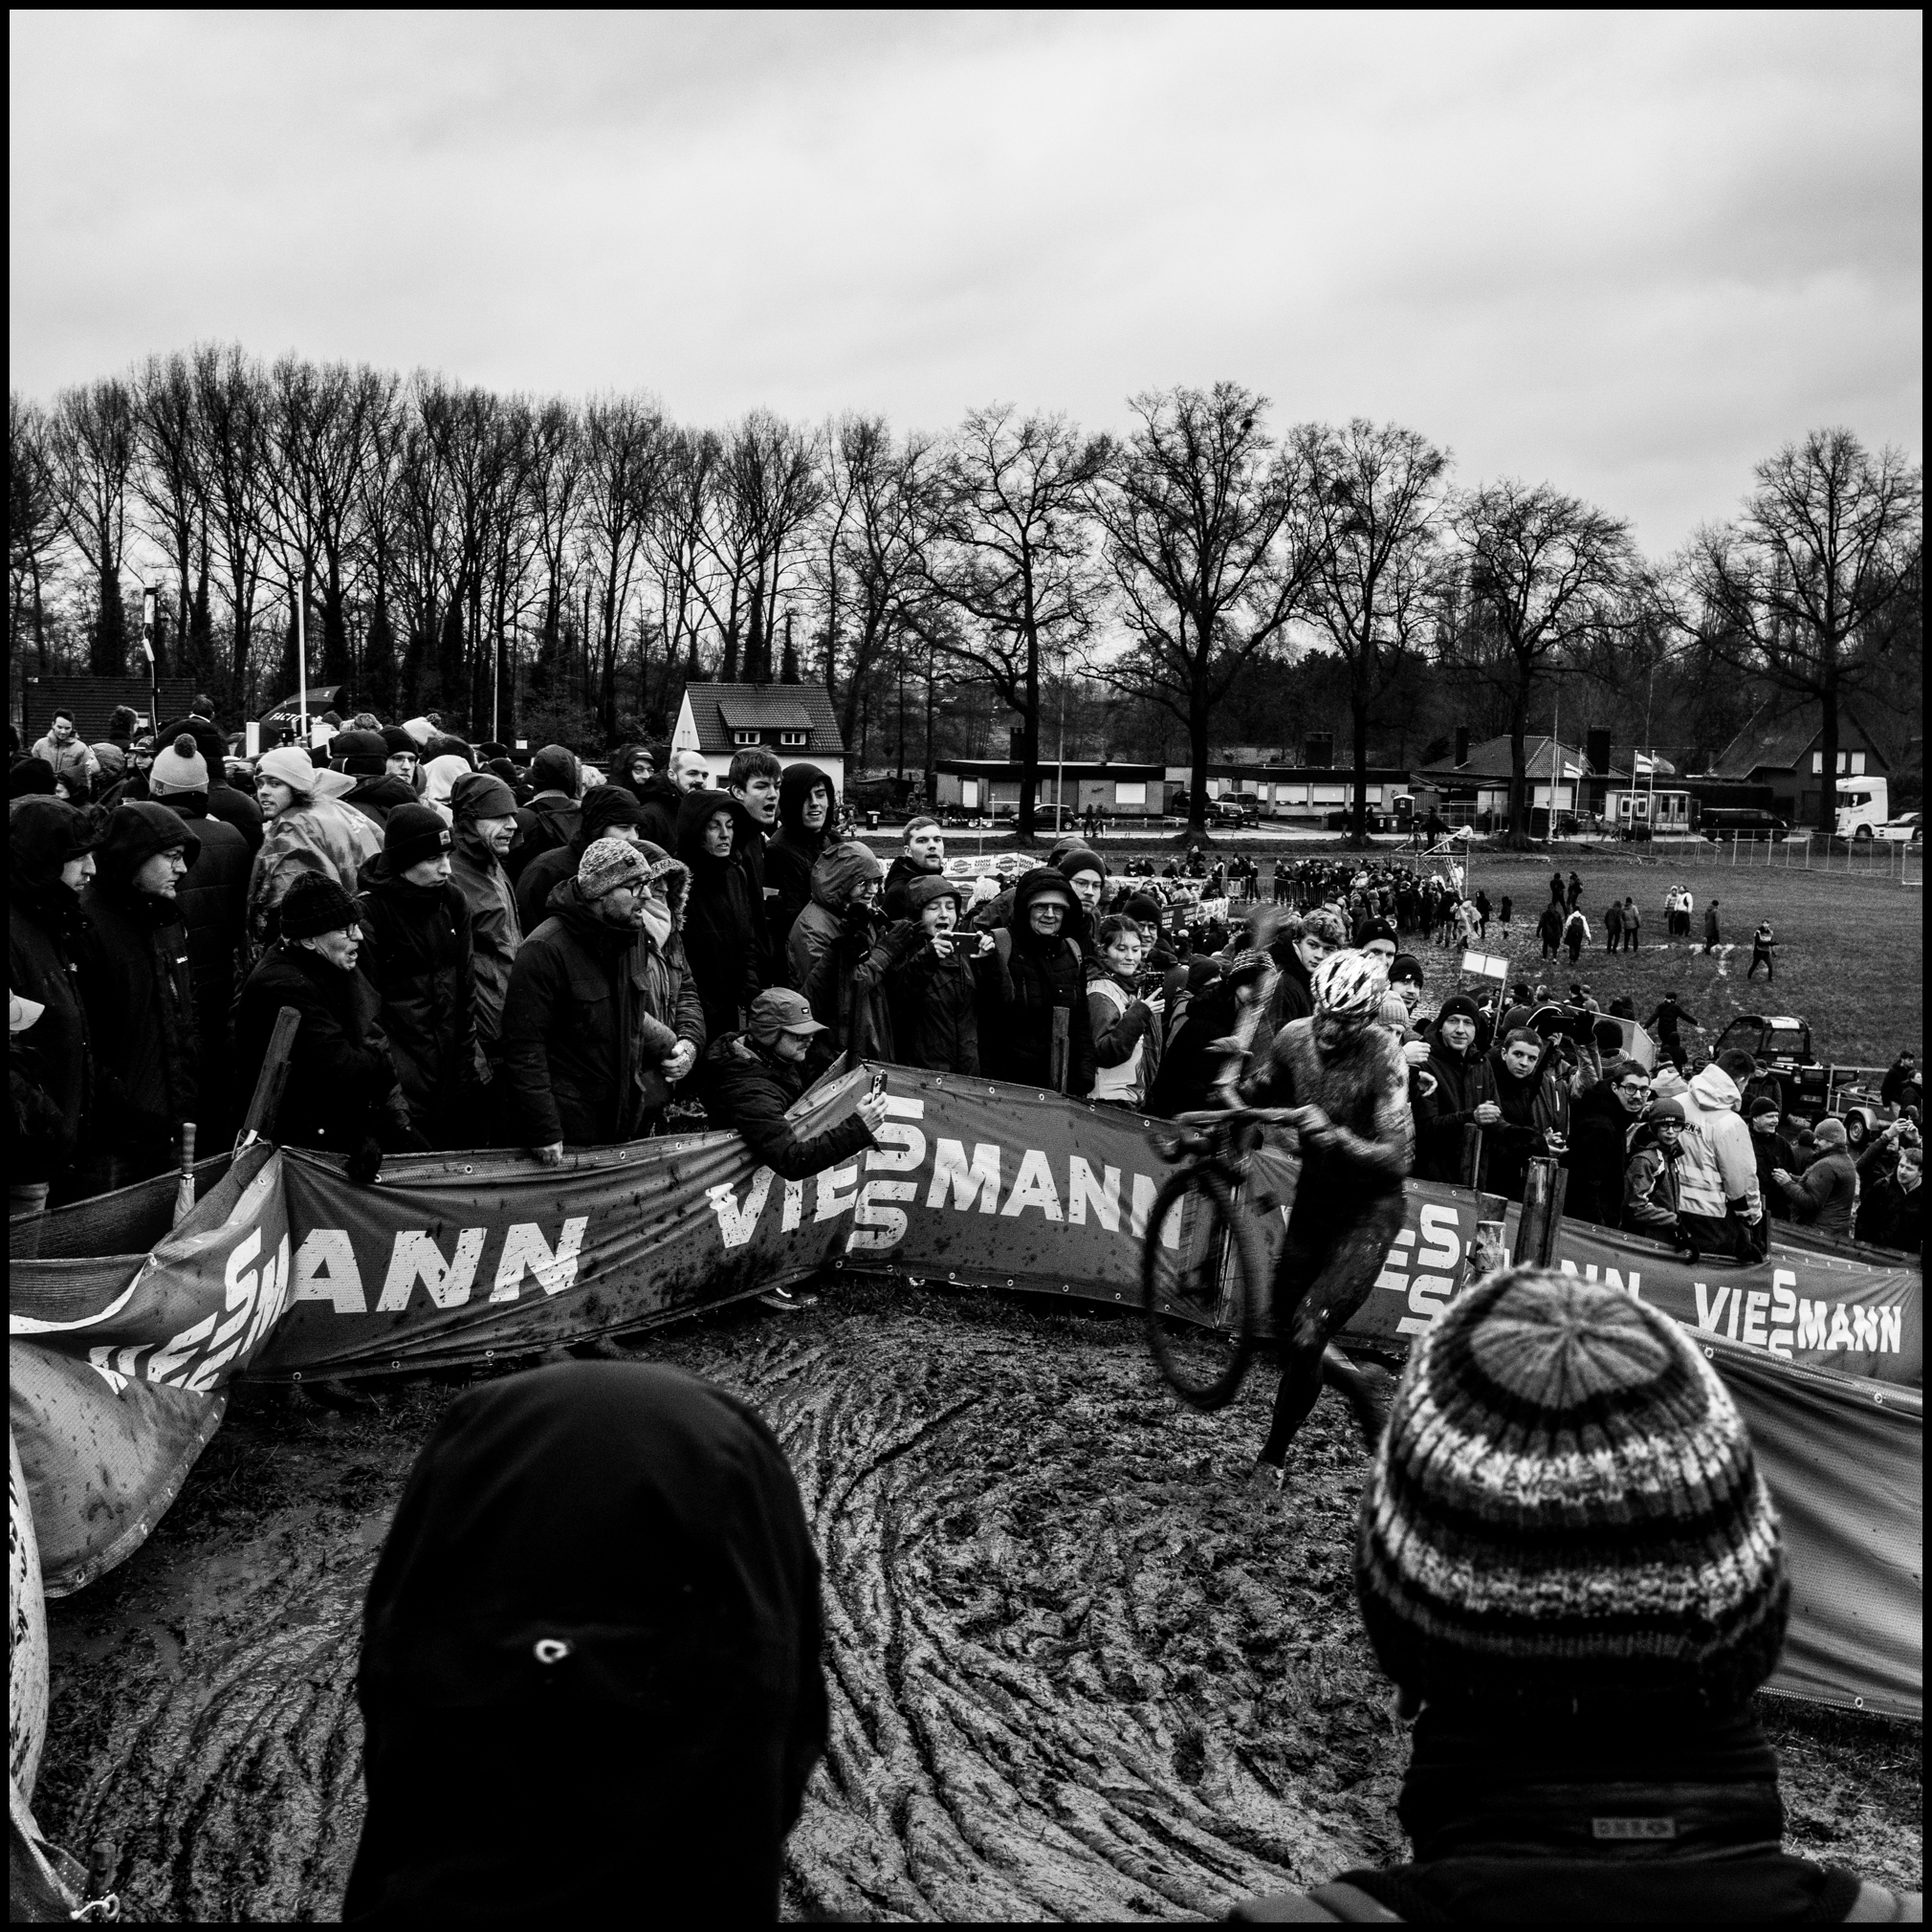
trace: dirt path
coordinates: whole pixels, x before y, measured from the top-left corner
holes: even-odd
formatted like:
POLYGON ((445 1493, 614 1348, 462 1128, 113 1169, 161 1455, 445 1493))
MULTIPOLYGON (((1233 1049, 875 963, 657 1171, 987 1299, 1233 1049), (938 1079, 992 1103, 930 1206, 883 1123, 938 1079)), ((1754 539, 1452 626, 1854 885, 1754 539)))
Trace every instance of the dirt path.
MULTIPOLYGON (((995 1302, 845 1286, 796 1318, 735 1313, 645 1347, 750 1397, 785 1442, 825 1562, 833 1738, 789 1850, 787 1915, 927 1919, 1220 1917, 1237 1898, 1403 1855, 1393 1812, 1404 1746, 1355 1619, 1350 1560, 1363 1457, 1340 1405, 1326 1397, 1298 1448, 1288 1498, 1266 1504, 1240 1486, 1273 1380, 1259 1374, 1240 1408, 1208 1419, 1181 1414, 1153 1383, 1131 1327, 995 1302)), ((451 1390, 418 1384, 348 1415, 245 1390, 175 1508, 138 1557, 100 1586, 51 1608, 55 1699, 36 1810, 49 1833, 83 1856, 99 1846, 134 1919, 245 1921, 334 1917, 361 1825, 360 1729, 351 1694, 362 1592, 410 1460, 451 1390)), ((1792 1846, 1901 1885, 1921 1882, 1919 1731, 1767 1702, 1787 1759, 1792 1846)))

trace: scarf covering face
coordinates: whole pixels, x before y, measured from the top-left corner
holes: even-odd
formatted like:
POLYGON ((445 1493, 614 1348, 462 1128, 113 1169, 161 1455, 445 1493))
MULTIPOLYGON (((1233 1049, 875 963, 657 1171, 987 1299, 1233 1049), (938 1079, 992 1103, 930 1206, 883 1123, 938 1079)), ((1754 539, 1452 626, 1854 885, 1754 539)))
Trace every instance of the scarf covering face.
POLYGON ((368 1811, 343 1908, 346 1920, 403 1924, 426 1918, 573 1921, 647 1913, 673 1923, 776 1918, 783 1844, 826 1736, 817 1561, 795 1482, 775 1438, 748 1405, 693 1377, 657 1365, 589 1362, 540 1369, 467 1392, 452 1403, 411 1473, 369 1589, 359 1679, 368 1811))

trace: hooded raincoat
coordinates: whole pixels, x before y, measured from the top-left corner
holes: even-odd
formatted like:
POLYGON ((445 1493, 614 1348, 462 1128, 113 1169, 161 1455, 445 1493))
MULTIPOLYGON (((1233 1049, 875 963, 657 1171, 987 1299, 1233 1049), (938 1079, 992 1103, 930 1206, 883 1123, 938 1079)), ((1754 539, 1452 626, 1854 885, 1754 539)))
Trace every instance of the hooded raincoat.
POLYGON ((689 870, 691 880, 683 931, 684 948, 703 1008, 706 1037, 714 1041, 740 1028, 740 1015, 758 993, 754 906, 744 874, 730 858, 718 859, 705 850, 704 827, 718 812, 732 817, 735 826, 740 813, 728 794, 705 788, 683 797, 678 814, 677 857, 689 870))
POLYGON ((793 923, 811 902, 811 870, 827 845, 837 838, 838 791, 830 777, 813 763, 801 762, 787 767, 779 779, 779 830, 763 848, 764 883, 775 894, 769 902, 769 927, 774 962, 788 961, 788 942, 793 923), (829 799, 824 823, 815 830, 804 825, 802 812, 813 791, 823 785, 829 799))
POLYGON ((1078 910, 1065 877, 1054 867, 1037 867, 1023 875, 1016 886, 1010 926, 996 934, 996 947, 977 958, 982 1069, 993 1077, 1084 1097, 1091 1090, 1095 1062, 1085 987, 1085 961, 1077 941, 1066 935, 1078 910), (1034 901, 1052 892, 1070 904, 1062 933, 1048 939, 1032 931, 1029 915, 1034 901))
POLYGON ((886 982, 892 971, 911 962, 926 941, 912 921, 882 928, 877 906, 859 903, 853 895, 863 883, 881 879, 881 867, 867 846, 856 841, 828 845, 812 868, 812 902, 792 926, 788 948, 790 980, 810 1003, 814 1018, 829 1030, 821 1045, 860 1057, 896 1058, 894 1034, 886 982))
POLYGON ((370 818, 329 796, 298 796, 289 808, 269 823, 253 864, 249 886, 248 921, 251 943, 259 950, 278 935, 274 912, 290 884, 303 870, 322 872, 353 896, 362 864, 382 850, 382 831, 370 818))

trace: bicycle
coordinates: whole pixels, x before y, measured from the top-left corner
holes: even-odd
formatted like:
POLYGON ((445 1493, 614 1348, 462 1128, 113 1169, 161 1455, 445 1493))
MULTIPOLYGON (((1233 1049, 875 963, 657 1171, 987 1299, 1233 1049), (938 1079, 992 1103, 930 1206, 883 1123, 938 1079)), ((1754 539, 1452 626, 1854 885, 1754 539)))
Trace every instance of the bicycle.
POLYGON ((1240 1390, 1260 1340, 1259 1324, 1268 1285, 1267 1265, 1255 1216, 1236 1196, 1253 1181, 1253 1156, 1265 1127, 1286 1128, 1293 1141, 1303 1109, 1234 1108, 1178 1115, 1179 1133, 1150 1131, 1148 1141, 1162 1160, 1179 1164, 1156 1193, 1144 1229, 1141 1261, 1142 1307, 1150 1350, 1162 1379, 1186 1404, 1204 1413, 1225 1407, 1240 1390), (1173 1216, 1180 1217, 1172 1245, 1163 1239, 1173 1216))

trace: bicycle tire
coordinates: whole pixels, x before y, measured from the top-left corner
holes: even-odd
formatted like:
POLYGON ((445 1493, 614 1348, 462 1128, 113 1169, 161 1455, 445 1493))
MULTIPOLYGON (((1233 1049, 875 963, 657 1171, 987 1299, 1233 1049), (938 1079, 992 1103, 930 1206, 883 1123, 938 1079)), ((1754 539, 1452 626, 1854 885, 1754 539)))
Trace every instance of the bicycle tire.
POLYGON ((1148 1343, 1157 1370, 1171 1390, 1189 1406, 1207 1413, 1226 1406, 1238 1393, 1253 1357, 1265 1266, 1259 1239, 1250 1218, 1236 1205, 1224 1176, 1211 1166, 1197 1166, 1171 1174, 1157 1194, 1148 1215, 1141 1254, 1142 1308, 1148 1343), (1201 1260, 1170 1265, 1159 1236, 1171 1211, 1192 1195, 1200 1197, 1209 1225, 1196 1231, 1191 1246, 1201 1260), (1215 1319, 1225 1308, 1225 1328, 1215 1319))

